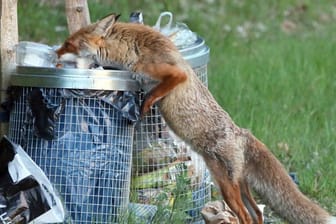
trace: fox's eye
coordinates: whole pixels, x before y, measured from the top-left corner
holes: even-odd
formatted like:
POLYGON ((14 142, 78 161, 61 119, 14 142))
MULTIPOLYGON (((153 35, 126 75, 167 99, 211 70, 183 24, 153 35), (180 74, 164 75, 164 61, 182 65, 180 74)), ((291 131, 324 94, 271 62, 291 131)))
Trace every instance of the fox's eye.
POLYGON ((68 42, 64 42, 66 43, 64 44, 66 48, 72 47, 72 44, 68 42))
POLYGON ((79 43, 79 47, 84 47, 85 45, 84 40, 80 40, 79 43))

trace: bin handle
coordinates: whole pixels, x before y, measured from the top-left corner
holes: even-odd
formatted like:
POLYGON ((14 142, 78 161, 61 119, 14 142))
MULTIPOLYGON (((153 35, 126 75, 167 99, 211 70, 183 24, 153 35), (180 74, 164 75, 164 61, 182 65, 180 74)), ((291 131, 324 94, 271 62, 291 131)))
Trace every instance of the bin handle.
POLYGON ((172 25, 173 18, 173 14, 171 12, 167 11, 161 13, 160 14, 153 28, 157 30, 162 32, 166 31, 166 32, 170 30, 172 25), (164 27, 161 25, 161 21, 163 17, 167 17, 168 16, 169 18, 168 22, 164 27))

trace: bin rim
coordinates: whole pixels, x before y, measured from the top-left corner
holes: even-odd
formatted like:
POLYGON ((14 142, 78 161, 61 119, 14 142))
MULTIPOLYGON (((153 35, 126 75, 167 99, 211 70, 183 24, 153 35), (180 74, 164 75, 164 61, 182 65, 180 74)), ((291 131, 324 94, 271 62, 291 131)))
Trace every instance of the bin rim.
MULTIPOLYGON (((10 84, 14 86, 31 87, 54 88, 82 89, 103 90, 137 91, 141 91, 141 83, 136 74, 126 70, 111 70, 107 69, 103 70, 95 69, 61 68, 47 67, 23 66, 17 66, 11 75, 10 84)), ((205 43, 205 42, 199 35, 195 43, 179 50, 184 59, 190 64, 193 69, 198 67, 208 65, 210 49, 205 43)))
POLYGON ((184 48, 180 48, 178 49, 185 60, 190 64, 192 68, 203 66, 208 64, 209 60, 210 49, 209 48, 205 43, 204 39, 199 36, 197 36, 197 40, 192 44, 184 48))
POLYGON ((135 74, 125 70, 108 70, 88 69, 66 68, 36 67, 32 66, 17 66, 11 75, 10 84, 14 86, 31 87, 54 88, 80 89, 103 90, 135 91, 141 91, 140 84, 136 79, 135 74))

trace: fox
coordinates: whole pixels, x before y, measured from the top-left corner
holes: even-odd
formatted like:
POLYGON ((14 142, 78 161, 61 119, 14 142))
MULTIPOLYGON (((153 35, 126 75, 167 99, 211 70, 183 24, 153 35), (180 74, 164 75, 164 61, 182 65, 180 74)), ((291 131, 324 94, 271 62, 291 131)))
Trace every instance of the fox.
POLYGON ((56 52, 59 58, 68 53, 74 54, 80 57, 90 57, 101 65, 115 65, 127 70, 136 74, 143 74, 150 79, 158 81, 156 85, 146 93, 140 108, 141 117, 145 115, 154 104, 158 105, 160 112, 170 129, 202 157, 218 187, 223 199, 237 216, 241 224, 263 224, 263 215, 259 209, 251 191, 252 188, 281 218, 293 224, 336 224, 336 218, 307 197, 301 192, 279 160, 273 155, 269 149, 248 130, 237 126, 229 115, 217 102, 209 90, 199 79, 191 67, 170 39, 148 25, 119 21, 120 14, 113 13, 98 21, 82 28, 68 37, 56 52))

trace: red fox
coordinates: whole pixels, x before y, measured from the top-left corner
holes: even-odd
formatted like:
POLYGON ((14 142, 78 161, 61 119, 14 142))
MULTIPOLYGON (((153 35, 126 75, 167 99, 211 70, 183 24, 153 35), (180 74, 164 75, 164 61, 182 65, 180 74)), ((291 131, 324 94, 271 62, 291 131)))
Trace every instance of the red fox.
POLYGON ((194 150, 202 156, 219 187, 224 200, 236 214, 242 224, 263 223, 262 215, 253 198, 249 188, 250 186, 283 218, 294 224, 336 224, 336 219, 301 193, 282 165, 268 149, 268 148, 248 131, 239 127, 233 122, 228 113, 222 109, 205 86, 199 80, 191 67, 184 59, 172 42, 166 37, 148 26, 140 24, 117 22, 119 15, 112 14, 99 21, 81 29, 69 37, 57 51, 59 57, 66 53, 73 53, 80 56, 93 57, 100 65, 118 65, 133 72, 144 74, 159 82, 152 90, 148 92, 142 104, 141 115, 147 114, 153 104, 157 102, 161 113, 170 128, 194 150))

